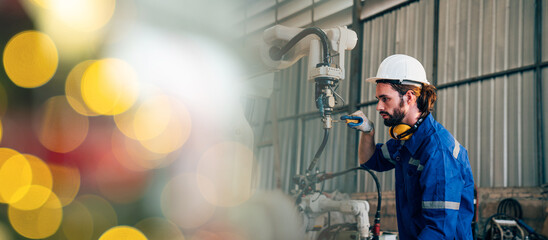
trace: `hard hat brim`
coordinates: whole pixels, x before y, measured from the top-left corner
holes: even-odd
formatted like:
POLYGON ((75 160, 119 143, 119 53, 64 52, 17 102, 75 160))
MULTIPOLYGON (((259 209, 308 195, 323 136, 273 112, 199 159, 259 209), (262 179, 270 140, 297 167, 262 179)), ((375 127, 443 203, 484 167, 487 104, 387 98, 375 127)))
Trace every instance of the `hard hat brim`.
POLYGON ((422 82, 410 80, 394 79, 386 78, 372 77, 374 78, 369 78, 364 81, 372 83, 378 83, 378 81, 383 80, 388 82, 392 82, 396 84, 407 85, 412 85, 420 87, 422 87, 423 84, 427 85, 431 83, 427 82, 422 82))
POLYGON ((380 80, 385 78, 371 77, 373 78, 368 78, 364 81, 372 83, 376 83, 377 80, 380 80))

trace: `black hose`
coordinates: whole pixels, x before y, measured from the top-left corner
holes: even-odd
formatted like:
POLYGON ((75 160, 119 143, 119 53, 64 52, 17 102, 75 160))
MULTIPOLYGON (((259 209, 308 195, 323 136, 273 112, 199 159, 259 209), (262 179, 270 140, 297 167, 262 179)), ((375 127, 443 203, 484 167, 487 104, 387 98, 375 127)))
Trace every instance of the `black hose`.
POLYGON ((315 166, 325 147, 326 146, 329 134, 329 129, 325 128, 327 129, 324 129, 324 136, 322 142, 313 159, 307 170, 307 173, 309 173, 315 166))
POLYGON ((518 219, 522 219, 522 208, 519 202, 516 200, 512 198, 507 198, 502 200, 499 204, 497 208, 497 213, 502 213, 513 217, 518 219))
POLYGON ((381 202, 382 198, 382 194, 380 189, 380 185, 377 177, 369 168, 362 166, 357 168, 360 170, 363 170, 368 172, 373 178, 375 182, 377 190, 378 196, 377 211, 375 217, 375 221, 377 221, 377 219, 380 219, 381 202))
POLYGON ((323 56, 323 63, 328 66, 330 57, 329 52, 329 43, 327 35, 320 28, 314 27, 310 27, 312 28, 307 28, 300 32, 296 35, 282 48, 277 51, 273 51, 271 48, 270 57, 274 60, 280 60, 282 57, 284 55, 301 40, 308 35, 313 34, 317 35, 319 37, 322 44, 323 56))
POLYGON ((328 173, 321 176, 318 179, 319 182, 329 179, 337 177, 353 171, 358 170, 359 170, 360 167, 357 167, 349 169, 339 172, 335 173, 328 173))

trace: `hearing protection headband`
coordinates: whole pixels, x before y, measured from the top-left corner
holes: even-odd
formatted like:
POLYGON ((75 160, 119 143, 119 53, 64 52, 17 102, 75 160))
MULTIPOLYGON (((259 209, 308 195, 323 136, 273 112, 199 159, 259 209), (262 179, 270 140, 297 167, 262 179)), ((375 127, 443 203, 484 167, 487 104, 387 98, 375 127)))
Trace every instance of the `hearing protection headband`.
POLYGON ((420 117, 417 121, 413 126, 408 125, 403 123, 389 128, 389 133, 392 138, 396 140, 407 140, 411 137, 414 132, 416 132, 421 123, 424 121, 424 117, 420 117))

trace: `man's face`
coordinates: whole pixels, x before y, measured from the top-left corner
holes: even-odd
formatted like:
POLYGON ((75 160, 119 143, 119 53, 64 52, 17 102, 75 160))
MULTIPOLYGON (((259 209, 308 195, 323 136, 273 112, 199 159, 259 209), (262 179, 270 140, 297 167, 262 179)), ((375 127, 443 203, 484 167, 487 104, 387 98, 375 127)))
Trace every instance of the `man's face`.
POLYGON ((389 85, 391 84, 383 83, 378 83, 376 87, 376 97, 378 100, 377 107, 376 109, 384 120, 384 124, 387 126, 395 126, 401 123, 407 112, 406 107, 407 107, 401 95, 389 85))

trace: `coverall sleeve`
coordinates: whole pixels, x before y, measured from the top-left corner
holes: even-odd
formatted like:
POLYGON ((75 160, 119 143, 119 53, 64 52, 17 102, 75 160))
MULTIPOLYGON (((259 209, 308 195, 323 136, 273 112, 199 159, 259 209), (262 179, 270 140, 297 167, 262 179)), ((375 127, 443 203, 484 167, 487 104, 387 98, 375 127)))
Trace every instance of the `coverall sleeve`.
POLYGON ((447 150, 435 150, 430 153, 420 178, 420 182, 422 193, 422 215, 425 220, 425 227, 418 236, 418 239, 455 239, 461 197, 464 186, 464 180, 460 172, 462 170, 452 153, 447 150))
POLYGON ((391 157, 388 149, 388 145, 379 143, 380 144, 376 144, 376 148, 374 153, 370 159, 365 163, 361 165, 371 169, 379 172, 386 171, 393 169, 395 166, 395 161, 391 159, 391 157))

